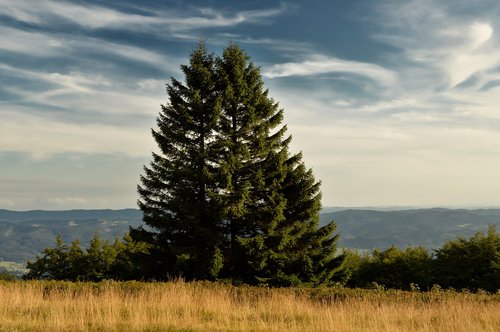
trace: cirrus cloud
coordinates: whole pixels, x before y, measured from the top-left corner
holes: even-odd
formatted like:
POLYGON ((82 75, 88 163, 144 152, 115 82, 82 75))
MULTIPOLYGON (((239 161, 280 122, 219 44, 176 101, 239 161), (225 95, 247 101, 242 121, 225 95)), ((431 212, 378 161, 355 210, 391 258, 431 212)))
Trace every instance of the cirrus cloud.
POLYGON ((368 78, 386 87, 393 86, 397 81, 397 74, 392 71, 375 64, 346 60, 319 55, 313 55, 308 59, 301 62, 292 62, 273 65, 263 71, 263 75, 268 78, 273 78, 295 76, 308 76, 324 74, 339 73, 358 75, 368 78))

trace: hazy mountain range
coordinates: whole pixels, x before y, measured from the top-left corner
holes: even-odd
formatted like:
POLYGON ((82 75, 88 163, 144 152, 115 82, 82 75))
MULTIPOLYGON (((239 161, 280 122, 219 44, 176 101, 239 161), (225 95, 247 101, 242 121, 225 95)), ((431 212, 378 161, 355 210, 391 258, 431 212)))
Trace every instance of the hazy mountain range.
MULTIPOLYGON (((489 224, 500 224, 500 209, 443 209, 439 208, 429 209, 385 210, 326 208, 320 216, 322 225, 331 220, 336 221, 340 235, 340 246, 365 250, 371 250, 375 248, 387 248, 393 244, 402 247, 422 245, 430 249, 440 247, 445 241, 461 236, 468 237, 480 230, 486 230, 489 224)), ((28 211, 24 212, 0 210, 0 261, 9 261, 21 263, 33 258, 45 248, 53 245, 55 236, 59 233, 67 243, 78 238, 86 246, 90 238, 97 232, 105 239, 112 239, 122 236, 130 226, 141 225, 141 211, 134 209, 119 210, 28 211)))

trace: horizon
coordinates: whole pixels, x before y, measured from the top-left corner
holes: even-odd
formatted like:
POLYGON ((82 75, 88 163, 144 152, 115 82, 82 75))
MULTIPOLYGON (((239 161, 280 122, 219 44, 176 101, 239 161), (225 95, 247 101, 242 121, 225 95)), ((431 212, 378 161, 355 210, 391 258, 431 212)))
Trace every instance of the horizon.
MULTIPOLYGON (((438 209, 449 210, 495 210, 500 209, 500 206, 327 206, 321 208, 319 212, 321 214, 332 213, 340 211, 353 210, 361 210, 383 212, 418 210, 434 210, 438 209)), ((55 209, 38 209, 18 210, 8 209, 0 207, 0 211, 19 212, 19 213, 28 212, 60 212, 83 211, 112 211, 135 210, 140 211, 139 207, 111 208, 76 208, 53 210, 55 209)))
POLYGON ((138 197, 136 189, 143 166, 149 163, 156 148, 150 132, 161 105, 168 102, 164 84, 172 77, 184 81, 180 69, 200 40, 205 40, 208 51, 219 55, 228 42, 237 42, 259 68, 270 96, 284 109, 284 123, 292 137, 291 152, 302 151, 305 164, 321 182, 323 206, 378 207, 498 207, 500 194, 500 113, 498 106, 500 89, 500 3, 492 0, 470 1, 409 0, 404 2, 389 0, 380 2, 362 1, 256 1, 241 3, 191 1, 187 4, 177 1, 100 1, 0 0, 0 71, 3 83, 0 87, 0 208, 23 211, 35 210, 114 209, 135 205, 138 197))

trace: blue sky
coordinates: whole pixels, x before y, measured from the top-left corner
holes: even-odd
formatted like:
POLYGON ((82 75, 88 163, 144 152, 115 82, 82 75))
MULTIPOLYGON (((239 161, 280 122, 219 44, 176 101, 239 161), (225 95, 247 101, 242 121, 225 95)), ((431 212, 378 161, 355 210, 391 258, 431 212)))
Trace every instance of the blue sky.
POLYGON ((209 51, 219 53, 232 40, 247 51, 261 72, 271 95, 285 111, 285 121, 293 137, 292 151, 303 151, 305 162, 322 182, 323 206, 499 206, 500 193, 500 3, 494 0, 456 1, 411 0, 407 1, 99 1, 0 0, 0 207, 14 210, 136 207, 136 187, 143 165, 149 163, 151 151, 156 147, 149 133, 162 104, 166 103, 165 84, 171 76, 182 80, 179 66, 185 63, 200 39, 205 39, 209 51))

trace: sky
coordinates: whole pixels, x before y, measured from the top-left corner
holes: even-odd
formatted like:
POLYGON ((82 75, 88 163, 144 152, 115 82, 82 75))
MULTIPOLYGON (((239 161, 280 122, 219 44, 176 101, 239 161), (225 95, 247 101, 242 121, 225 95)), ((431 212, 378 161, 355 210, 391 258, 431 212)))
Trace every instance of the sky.
POLYGON ((344 206, 483 207, 500 205, 500 2, 495 0, 323 1, 167 1, 100 1, 0 0, 0 208, 15 210, 46 209, 136 208, 136 189, 143 165, 148 164, 156 147, 151 135, 161 104, 169 103, 164 87, 171 77, 183 80, 180 65, 185 64, 200 40, 205 40, 208 51, 219 54, 229 42, 235 42, 245 50, 260 70, 270 95, 284 110, 288 133, 292 135, 291 152, 302 151, 304 161, 322 183, 323 206, 344 206))

